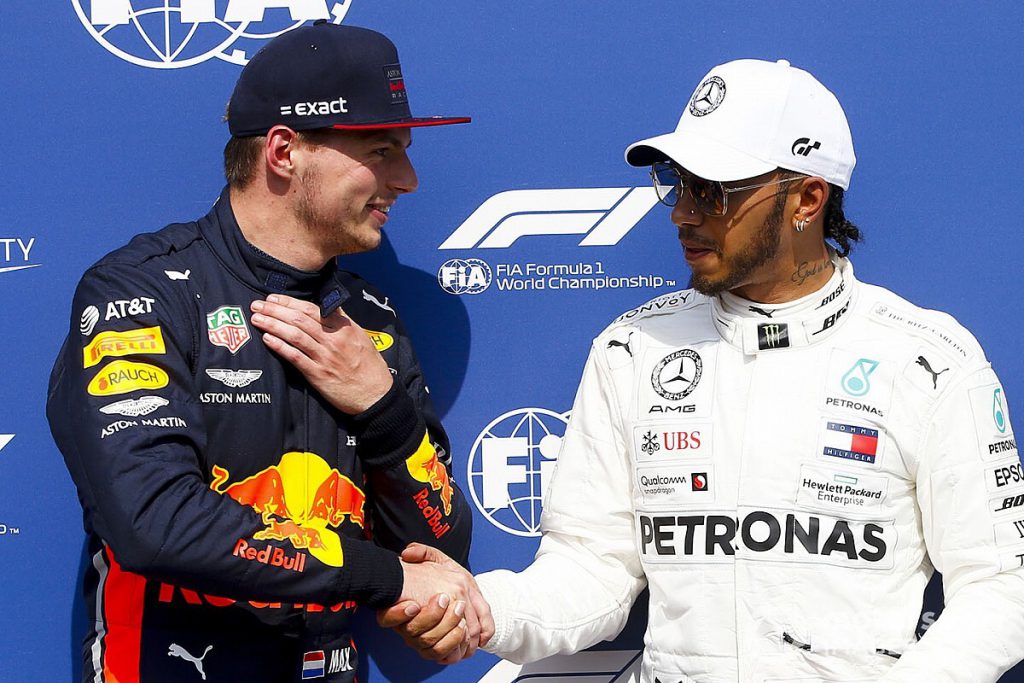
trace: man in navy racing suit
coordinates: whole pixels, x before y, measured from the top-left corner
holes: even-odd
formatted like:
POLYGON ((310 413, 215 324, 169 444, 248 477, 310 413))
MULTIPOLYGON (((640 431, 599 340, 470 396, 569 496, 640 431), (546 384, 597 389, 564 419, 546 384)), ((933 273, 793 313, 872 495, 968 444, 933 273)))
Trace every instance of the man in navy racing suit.
POLYGON ((406 152, 412 127, 467 122, 464 118, 412 118, 395 46, 381 34, 361 28, 320 23, 284 34, 269 43, 243 70, 229 105, 230 140, 224 154, 228 185, 206 217, 137 237, 87 270, 74 296, 71 328, 51 376, 47 416, 83 504, 89 557, 84 584, 91 625, 83 645, 84 680, 129 683, 208 681, 353 681, 358 660, 348 624, 357 604, 381 609, 402 600, 411 613, 434 598, 460 621, 449 641, 463 651, 475 649, 486 609, 475 609, 468 583, 454 571, 402 562, 397 554, 413 541, 434 546, 465 563, 472 521, 464 497, 450 477, 450 444, 433 408, 408 335, 388 297, 358 276, 337 269, 335 256, 374 249, 398 196, 416 189, 417 178, 406 152))

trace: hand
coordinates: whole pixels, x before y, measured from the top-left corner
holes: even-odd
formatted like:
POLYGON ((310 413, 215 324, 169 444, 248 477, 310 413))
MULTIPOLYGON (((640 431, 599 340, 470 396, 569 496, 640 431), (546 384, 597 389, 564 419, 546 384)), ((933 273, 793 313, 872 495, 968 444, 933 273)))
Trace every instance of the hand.
POLYGON ((264 332, 263 339, 267 347, 295 366, 321 395, 340 411, 354 415, 369 408, 388 392, 392 385, 393 379, 385 361, 362 328, 339 309, 326 318, 321 318, 318 305, 279 294, 268 296, 266 301, 256 300, 251 305, 253 324, 264 332))
POLYGON ((420 544, 410 544, 401 555, 406 576, 402 595, 396 605, 378 614, 378 621, 383 626, 393 628, 415 649, 426 658, 448 664, 473 656, 479 645, 487 643, 494 633, 494 626, 489 607, 470 573, 439 550, 420 544), (446 610, 444 598, 440 596, 430 600, 439 590, 450 594, 450 608, 446 610), (451 631, 465 631, 466 640, 460 645, 456 636, 448 637, 451 631), (456 621, 460 602, 464 603, 464 621, 456 621), (448 589, 434 581, 448 581, 448 589))
POLYGON ((442 593, 432 598, 423 609, 414 601, 400 602, 390 608, 378 612, 378 622, 382 627, 394 629, 404 641, 424 658, 443 664, 453 664, 473 654, 469 652, 470 639, 465 614, 466 603, 459 601, 452 602, 447 594, 442 593))

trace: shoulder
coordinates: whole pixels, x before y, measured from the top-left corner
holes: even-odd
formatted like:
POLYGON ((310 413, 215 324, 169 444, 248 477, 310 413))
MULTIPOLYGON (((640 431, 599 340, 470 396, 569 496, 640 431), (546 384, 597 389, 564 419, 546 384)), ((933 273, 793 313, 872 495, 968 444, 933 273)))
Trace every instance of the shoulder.
POLYGON ((390 323, 396 323, 399 319, 398 313, 390 297, 377 287, 354 272, 339 270, 337 276, 349 296, 343 307, 346 313, 362 325, 368 324, 380 326, 390 323))
POLYGON ((660 317, 692 311, 700 311, 710 304, 710 299, 692 289, 686 289, 660 295, 644 303, 617 316, 602 332, 598 338, 613 335, 617 330, 630 327, 638 327, 660 317))
POLYGON ((170 281, 177 279, 188 280, 191 268, 185 267, 191 259, 187 255, 195 243, 202 240, 196 223, 178 223, 169 225, 159 231, 139 234, 134 237, 125 245, 112 251, 101 258, 86 271, 83 280, 110 272, 130 271, 142 279, 148 274, 157 275, 170 281))
POLYGON ((877 325, 888 333, 914 340, 925 347, 937 351, 962 365, 985 360, 984 351, 972 333, 957 321, 953 316, 941 311, 923 308, 882 287, 861 283, 861 301, 859 307, 866 319, 877 325))

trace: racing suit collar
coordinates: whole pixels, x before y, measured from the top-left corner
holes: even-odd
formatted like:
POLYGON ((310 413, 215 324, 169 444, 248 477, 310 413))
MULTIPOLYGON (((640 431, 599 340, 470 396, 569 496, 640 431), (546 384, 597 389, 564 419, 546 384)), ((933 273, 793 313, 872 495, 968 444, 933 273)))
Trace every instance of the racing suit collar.
POLYGON ((856 284, 852 265, 848 259, 838 257, 833 253, 834 273, 826 285, 812 294, 793 301, 775 305, 753 302, 727 292, 712 298, 713 321, 723 340, 739 348, 748 355, 813 344, 828 338, 840 327, 855 292, 856 284))
POLYGON ((230 203, 229 190, 225 187, 210 213, 199 222, 200 229, 215 254, 225 267, 248 286, 264 294, 278 293, 300 299, 313 301, 320 306, 322 316, 327 317, 350 296, 338 279, 338 268, 334 258, 320 271, 302 271, 278 260, 255 247, 246 240, 239 227, 230 203))

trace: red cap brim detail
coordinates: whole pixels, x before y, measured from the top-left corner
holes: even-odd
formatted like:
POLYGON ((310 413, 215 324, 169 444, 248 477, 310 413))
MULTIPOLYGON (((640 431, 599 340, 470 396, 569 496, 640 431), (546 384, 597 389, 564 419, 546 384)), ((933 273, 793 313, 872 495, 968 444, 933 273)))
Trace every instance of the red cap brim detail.
POLYGON ((472 121, 471 117, 438 117, 436 118, 418 118, 408 119, 402 122, 370 124, 334 124, 330 128, 342 130, 367 130, 424 127, 468 123, 472 121))

